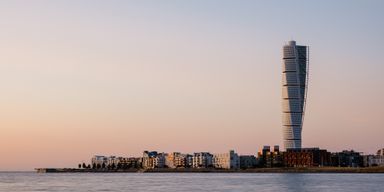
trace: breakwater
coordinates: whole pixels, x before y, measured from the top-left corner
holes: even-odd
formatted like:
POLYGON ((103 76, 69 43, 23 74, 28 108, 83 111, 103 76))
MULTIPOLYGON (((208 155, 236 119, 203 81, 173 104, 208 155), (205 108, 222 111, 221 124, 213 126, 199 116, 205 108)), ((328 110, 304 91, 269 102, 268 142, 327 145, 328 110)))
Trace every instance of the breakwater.
POLYGON ((263 168, 241 169, 212 169, 208 168, 202 169, 184 168, 176 169, 161 168, 157 169, 134 169, 118 170, 96 169, 87 169, 65 168, 37 168, 35 169, 37 173, 136 173, 134 172, 141 173, 384 173, 384 167, 364 167, 360 168, 342 167, 297 167, 293 168, 263 168))

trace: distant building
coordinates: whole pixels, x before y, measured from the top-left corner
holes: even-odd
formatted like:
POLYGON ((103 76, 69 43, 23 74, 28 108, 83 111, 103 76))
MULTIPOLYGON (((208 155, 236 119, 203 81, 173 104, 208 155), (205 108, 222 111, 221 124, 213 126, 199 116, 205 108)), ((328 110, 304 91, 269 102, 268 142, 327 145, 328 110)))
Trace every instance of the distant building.
POLYGON ((108 159, 107 166, 111 168, 113 167, 117 167, 116 166, 119 162, 119 158, 115 156, 112 156, 108 157, 108 159))
POLYGON ((384 166, 384 156, 382 155, 378 155, 374 156, 370 159, 369 164, 369 166, 384 166))
POLYGON ((179 152, 174 152, 166 155, 166 159, 165 163, 166 167, 171 168, 184 168, 188 167, 187 161, 188 163, 187 157, 191 155, 186 154, 182 154, 179 152))
POLYGON ((366 167, 367 167, 384 166, 384 156, 378 155, 363 155, 363 166, 366 167))
POLYGON ((302 148, 300 149, 287 149, 287 151, 283 153, 283 165, 286 167, 313 167, 326 166, 330 166, 331 164, 331 153, 321 149, 317 148, 302 148))
POLYGON ((379 156, 384 156, 384 148, 378 150, 376 155, 379 156))
POLYGON ((238 155, 233 151, 235 150, 231 150, 227 153, 217 154, 213 154, 213 158, 212 160, 213 166, 214 168, 225 169, 236 169, 240 168, 240 160, 238 155))
POLYGON ((129 157, 125 157, 127 158, 119 158, 119 163, 117 164, 117 168, 120 169, 125 169, 136 168, 136 169, 141 167, 141 158, 129 157))
POLYGON ((153 167, 156 168, 164 168, 165 166, 166 157, 165 153, 159 153, 156 155, 157 156, 153 158, 153 167))
POLYGON ((283 47, 283 79, 282 84, 283 124, 283 131, 284 145, 285 149, 294 149, 301 148, 302 142, 301 137, 305 108, 306 96, 308 80, 308 55, 309 51, 307 46, 296 45, 296 41, 289 41, 289 43, 283 47))
POLYGON ((282 156, 280 152, 279 147, 278 145, 275 145, 273 150, 272 152, 270 146, 264 146, 261 153, 260 151, 258 154, 259 160, 259 166, 264 167, 281 167, 282 165, 282 156))
POLYGON ((344 167, 360 167, 364 166, 364 161, 363 157, 360 152, 356 152, 352 150, 351 151, 345 150, 344 151, 335 153, 332 154, 332 164, 333 166, 344 167))
POLYGON ((195 168, 208 168, 213 167, 212 161, 213 155, 207 152, 202 152, 198 153, 194 153, 192 157, 192 167, 195 168))
POLYGON ((177 153, 175 154, 174 155, 174 166, 177 168, 183 168, 187 167, 187 156, 189 155, 185 154, 177 153))
POLYGON ((258 163, 256 157, 253 155, 240 155, 239 160, 240 158, 240 168, 243 169, 254 168, 256 167, 258 163))
POLYGON ((185 161, 186 159, 185 166, 187 168, 192 168, 193 166, 193 155, 187 154, 186 155, 185 161))
POLYGON ((158 151, 154 151, 148 152, 150 151, 145 151, 143 152, 142 163, 142 168, 147 169, 151 169, 155 168, 157 163, 158 163, 158 161, 154 159, 156 158, 158 153, 156 152, 158 151))
POLYGON ((139 168, 140 166, 140 158, 136 158, 132 157, 128 158, 127 157, 123 157, 109 156, 110 157, 104 156, 97 156, 99 155, 92 157, 91 162, 93 170, 94 169, 122 169, 135 168, 139 168))
POLYGON ((174 159, 174 153, 169 153, 171 154, 166 154, 165 159, 165 167, 170 168, 175 168, 174 161, 173 163, 174 159))
POLYGON ((96 155, 94 156, 93 156, 91 160, 91 164, 95 166, 95 167, 102 168, 103 164, 105 166, 107 166, 108 162, 108 157, 104 156, 96 155))
POLYGON ((376 155, 366 155, 362 158, 364 158, 364 166, 368 167, 375 166, 384 166, 384 149, 381 149, 377 151, 376 155))

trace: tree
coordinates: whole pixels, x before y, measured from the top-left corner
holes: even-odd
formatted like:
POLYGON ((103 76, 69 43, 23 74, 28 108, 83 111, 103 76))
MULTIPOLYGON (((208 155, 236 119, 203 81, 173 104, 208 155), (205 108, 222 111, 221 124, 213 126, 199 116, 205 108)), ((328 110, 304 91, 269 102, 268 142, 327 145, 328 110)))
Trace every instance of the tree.
POLYGON ((85 163, 83 163, 82 166, 83 169, 86 169, 87 167, 85 163))
POLYGON ((78 163, 78 167, 80 170, 82 166, 81 162, 79 165, 78 163))

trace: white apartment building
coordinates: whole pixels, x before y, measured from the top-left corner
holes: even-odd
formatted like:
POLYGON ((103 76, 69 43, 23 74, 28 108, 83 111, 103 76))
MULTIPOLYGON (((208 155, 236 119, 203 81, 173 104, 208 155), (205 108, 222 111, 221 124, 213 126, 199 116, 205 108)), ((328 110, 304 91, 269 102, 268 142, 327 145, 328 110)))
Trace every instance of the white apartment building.
POLYGON ((165 164, 168 168, 172 168, 185 167, 187 166, 187 154, 182 154, 178 152, 172 152, 174 153, 166 154, 165 160, 165 164))
POLYGON ((212 160, 213 166, 214 168, 225 169, 236 169, 240 168, 240 160, 238 154, 233 151, 235 150, 231 150, 227 153, 217 154, 213 154, 213 158, 212 160))
POLYGON ((91 162, 92 166, 93 164, 97 165, 102 166, 104 162, 104 165, 107 165, 108 163, 108 157, 104 156, 96 155, 93 157, 92 156, 91 162))
POLYGON ((379 150, 378 150, 376 154, 377 155, 366 155, 364 158, 364 162, 365 166, 384 166, 384 148, 379 150))
POLYGON ((195 168, 207 168, 212 167, 212 159, 213 155, 207 152, 201 152, 197 153, 194 153, 192 157, 192 167, 195 168))

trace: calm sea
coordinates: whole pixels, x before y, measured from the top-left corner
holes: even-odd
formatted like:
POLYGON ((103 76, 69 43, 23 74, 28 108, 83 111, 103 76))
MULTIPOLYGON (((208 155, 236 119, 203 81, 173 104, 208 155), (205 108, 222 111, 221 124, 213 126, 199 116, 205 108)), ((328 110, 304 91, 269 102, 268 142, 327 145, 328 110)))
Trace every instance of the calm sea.
POLYGON ((118 191, 124 192, 129 191, 152 192, 160 191, 173 192, 207 191, 212 192, 227 192, 234 191, 238 192, 261 191, 281 192, 322 191, 332 192, 371 191, 384 191, 384 174, 291 174, 257 173, 154 173, 68 173, 59 173, 41 174, 28 172, 30 173, 0 173, 0 192, 35 192, 39 191, 66 192, 72 191, 76 192, 95 191, 118 191))

